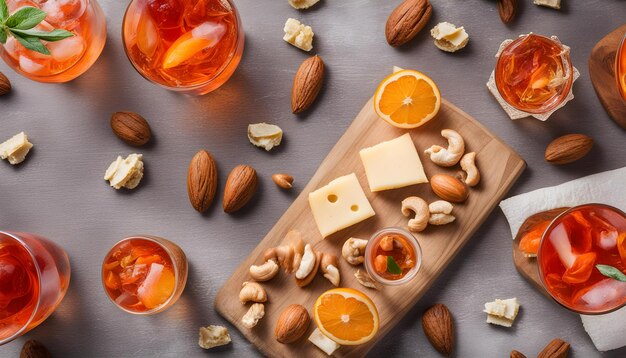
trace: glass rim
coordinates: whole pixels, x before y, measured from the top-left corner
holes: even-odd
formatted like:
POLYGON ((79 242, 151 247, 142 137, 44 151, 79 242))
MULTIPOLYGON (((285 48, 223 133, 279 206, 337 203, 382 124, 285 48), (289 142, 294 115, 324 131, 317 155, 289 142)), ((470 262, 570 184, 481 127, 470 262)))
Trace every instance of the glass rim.
POLYGON ((364 265, 367 272, 374 280, 384 285, 393 286, 401 285, 415 278, 421 267, 422 261, 422 249, 416 237, 406 230, 398 227, 387 227, 377 231, 371 236, 366 246, 364 265), (409 243, 413 246, 416 256, 416 264, 413 269, 408 272, 405 276, 397 280, 389 280, 384 278, 377 274, 372 265, 371 259, 371 255, 374 245, 380 241, 385 233, 397 233, 406 238, 409 243))
POLYGON ((164 240, 174 245, 178 246, 167 239, 151 235, 131 235, 116 242, 106 254, 102 264, 101 275, 101 281, 106 295, 113 304, 120 309, 128 313, 136 315, 150 315, 158 313, 168 308, 171 302, 176 295, 177 290, 180 284, 179 275, 180 272, 176 263, 177 259, 171 249, 163 245, 159 240, 164 240), (104 266, 114 248, 123 243, 132 240, 143 240, 153 242, 163 249, 168 255, 172 262, 172 266, 174 270, 175 284, 174 289, 172 293, 165 302, 153 309, 139 312, 128 309, 118 304, 110 295, 104 282, 104 266))
POLYGON ((615 59, 614 72, 614 76, 616 80, 618 94, 621 96, 624 101, 626 101, 626 89, 623 90, 621 80, 619 76, 620 74, 626 77, 626 73, 621 74, 619 70, 620 66, 620 62, 622 56, 626 56, 626 31, 618 45, 616 52, 615 59))
MULTIPOLYGON (((504 101, 509 105, 517 110, 533 114, 544 114, 554 110, 562 103, 565 101, 573 86, 574 78, 574 67, 571 60, 570 51, 562 55, 566 60, 562 59, 564 66, 570 75, 563 89, 557 98, 557 100, 553 100, 553 103, 546 107, 541 109, 535 109, 521 108, 505 99, 497 85, 499 76, 497 71, 494 70, 494 81, 496 89, 504 101)), ((531 32, 527 34, 522 34, 505 46, 501 51, 496 62, 496 70, 502 58, 501 53, 513 45, 516 44, 532 35, 538 37, 545 39, 557 45, 562 48, 565 46, 560 40, 556 40, 550 37, 531 32)))
POLYGON ((192 92, 210 84, 222 75, 234 58, 240 46, 245 40, 244 38, 239 36, 239 33, 244 31, 241 22, 238 10, 232 0, 222 0, 227 1, 232 8, 237 22, 237 34, 234 49, 218 72, 215 73, 210 79, 198 84, 187 86, 170 86, 159 82, 147 76, 140 70, 131 57, 127 48, 124 33, 125 26, 130 8, 137 0, 131 0, 125 11, 121 28, 121 37, 124 51, 128 60, 137 73, 139 73, 143 78, 156 85, 165 89, 176 92, 192 92))
POLYGON ((36 270, 38 282, 39 289, 36 304, 28 320, 24 324, 21 328, 12 335, 4 339, 0 339, 0 345, 3 345, 21 336, 33 321, 39 309, 41 302, 42 294, 41 296, 42 288, 42 275, 41 270, 34 254, 28 245, 23 240, 19 235, 11 232, 0 230, 0 236, 4 235, 13 240, 17 242, 29 255, 36 270))
POLYGON ((601 315, 610 313, 618 310, 626 306, 626 301, 615 307, 600 311, 587 311, 575 308, 568 305, 557 297, 549 290, 544 278, 541 262, 541 249, 547 239, 546 238, 546 233, 551 232, 557 222, 571 213, 586 207, 599 207, 618 213, 626 220, 626 213, 620 209, 607 204, 597 203, 585 203, 587 204, 576 205, 565 210, 554 218, 547 227, 542 235, 540 242, 536 260, 537 264, 537 271, 541 284, 552 300, 568 310, 583 315, 601 315))

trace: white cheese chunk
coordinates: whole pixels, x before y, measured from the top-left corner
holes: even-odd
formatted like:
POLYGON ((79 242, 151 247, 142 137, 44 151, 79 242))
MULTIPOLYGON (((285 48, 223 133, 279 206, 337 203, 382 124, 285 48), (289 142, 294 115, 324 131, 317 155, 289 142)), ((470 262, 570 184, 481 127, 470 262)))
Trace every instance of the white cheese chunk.
POLYGON ((206 327, 201 327, 199 330, 199 345, 204 349, 208 349, 219 346, 225 345, 230 343, 231 341, 227 328, 222 326, 211 325, 206 327))
POLYGON ((255 124, 250 124, 248 127, 248 138, 251 143, 256 146, 263 148, 268 151, 277 146, 281 143, 283 135, 283 131, 279 126, 271 124, 263 123, 257 123, 255 124))
POLYGON ((11 138, 0 144, 0 159, 8 159, 9 163, 13 165, 21 163, 25 158, 29 151, 33 146, 33 144, 29 142, 27 136, 24 132, 21 132, 11 138))
POLYGON ((335 342, 322 334, 320 330, 316 328, 312 333, 308 339, 312 343, 323 351, 330 356, 341 346, 335 342))
POLYGON ((283 39, 294 46, 299 48, 305 51, 310 51, 312 48, 312 43, 314 34, 311 27, 300 23, 297 19, 289 18, 286 22, 284 28, 285 35, 284 35, 283 39))
POLYGON ((322 237, 326 237, 338 231, 360 222, 375 215, 375 213, 368 200, 355 174, 354 173, 335 179, 325 186, 314 191, 309 194, 309 203, 315 220, 322 237))
POLYGON ((492 315, 487 315, 487 319, 486 322, 491 324, 498 325, 506 327, 511 327, 513 323, 513 321, 508 319, 492 315))
POLYGON ((497 300, 493 302, 489 302, 485 303, 485 308, 483 312, 486 312, 487 314, 496 316, 500 317, 504 317, 507 309, 507 306, 501 300, 497 300))
POLYGON ((133 189, 137 187, 143 176, 144 165, 142 159, 142 154, 130 154, 125 160, 120 156, 113 162, 109 166, 105 173, 104 179, 110 182, 110 185, 116 189, 124 187, 128 189, 133 189))
POLYGON ((469 40, 469 36, 462 26, 457 28, 455 25, 447 22, 441 22, 431 29, 431 36, 435 39, 434 44, 440 49, 447 52, 455 52, 465 47, 469 40))
POLYGON ((561 0, 534 0, 533 3, 537 5, 544 6, 556 9, 560 9, 560 6, 561 0))
POLYGON ((511 327, 514 321, 518 314, 520 305, 516 297, 504 300, 497 299, 492 302, 485 303, 485 307, 484 312, 488 314, 487 319, 487 323, 499 325, 507 327, 511 327))
POLYGON ((297 9, 307 9, 319 2, 319 0, 288 0, 289 4, 294 8, 297 9))
POLYGON ((380 143, 372 147, 360 150, 360 156, 365 169, 370 189, 373 192, 404 187, 415 184, 427 183, 428 181, 418 154, 410 135, 407 133, 397 138, 389 141, 380 143))

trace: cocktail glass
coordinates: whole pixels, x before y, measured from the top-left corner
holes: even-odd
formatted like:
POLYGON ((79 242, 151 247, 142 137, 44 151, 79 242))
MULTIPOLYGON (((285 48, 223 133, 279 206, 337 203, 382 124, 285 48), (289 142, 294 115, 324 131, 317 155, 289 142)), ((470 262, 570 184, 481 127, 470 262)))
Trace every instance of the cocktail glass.
POLYGON ((626 304, 626 283, 604 275, 597 265, 611 266, 622 273, 626 273, 626 214, 617 208, 602 204, 585 204, 567 210, 555 218, 546 229, 541 240, 537 257, 539 276, 546 290, 557 303, 570 310, 583 314, 604 314, 618 309, 626 304))
POLYGON ((76 78, 88 70, 95 62, 103 50, 106 40, 106 20, 103 12, 96 0, 7 0, 9 11, 13 13, 21 8, 26 6, 38 8, 48 13, 46 18, 34 28, 37 30, 48 31, 55 29, 62 29, 72 32, 74 36, 55 42, 44 42, 51 55, 47 55, 25 48, 14 37, 9 36, 5 44, 0 46, 0 55, 7 64, 18 73, 32 80, 43 82, 67 82, 76 78))
POLYGON ((616 55, 615 66, 615 75, 617 83, 617 87, 620 94, 622 98, 626 101, 626 33, 619 45, 616 55))
POLYGON ((421 248, 416 238, 409 232, 400 228, 390 227, 381 230, 372 235, 366 246, 364 264, 367 272, 373 279, 382 284, 391 286, 405 284, 416 276, 421 266, 422 258, 421 248), (376 266, 376 260, 378 255, 383 256, 391 256, 400 267, 401 273, 396 275, 385 273, 380 273, 376 266), (393 250, 385 251, 381 249, 381 242, 386 237, 394 237, 393 250), (409 268, 404 268, 405 263, 411 266, 409 268))
POLYGON ((52 314, 63 298, 69 285, 70 277, 70 264, 66 252, 56 244, 42 237, 28 233, 0 231, 0 345, 7 343, 36 327, 52 314))
POLYGON ((147 235, 139 235, 126 238, 115 244, 105 257, 102 268, 102 279, 105 292, 115 305, 128 313, 145 315, 154 314, 162 311, 174 304, 183 292, 187 278, 188 266, 186 256, 179 246, 168 240, 159 237, 147 235))
POLYGON ((234 72, 240 62, 244 46, 244 33, 236 8, 230 0, 132 0, 126 12, 123 24, 123 41, 127 56, 135 68, 143 77, 160 86, 173 91, 202 95, 215 90, 227 81, 234 72))

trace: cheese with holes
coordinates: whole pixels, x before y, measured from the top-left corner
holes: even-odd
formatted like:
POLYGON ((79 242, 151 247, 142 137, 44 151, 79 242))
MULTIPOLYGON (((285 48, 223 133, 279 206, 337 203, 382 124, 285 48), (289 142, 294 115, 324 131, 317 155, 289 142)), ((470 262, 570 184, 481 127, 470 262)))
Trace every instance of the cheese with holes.
POLYGON ((314 191, 309 194, 309 203, 316 223, 321 234, 324 238, 338 231, 360 222, 375 215, 375 213, 368 200, 355 174, 353 173, 348 175, 337 178, 325 186, 314 191))
POLYGON ((25 158, 29 151, 34 145, 28 141, 28 136, 23 132, 21 132, 16 135, 2 143, 0 143, 0 159, 8 159, 9 163, 13 165, 21 163, 25 158))
POLYGON ((360 150, 360 156, 365 169, 370 189, 373 192, 404 187, 415 184, 427 183, 428 181, 416 149, 410 135, 407 133, 397 138, 389 141, 380 143, 372 147, 360 150))
POLYGON ((511 327, 519 311, 520 304, 516 297, 509 299, 503 300, 497 299, 492 302, 485 303, 485 307, 484 312, 488 314, 487 319, 487 323, 498 325, 506 327, 511 327))

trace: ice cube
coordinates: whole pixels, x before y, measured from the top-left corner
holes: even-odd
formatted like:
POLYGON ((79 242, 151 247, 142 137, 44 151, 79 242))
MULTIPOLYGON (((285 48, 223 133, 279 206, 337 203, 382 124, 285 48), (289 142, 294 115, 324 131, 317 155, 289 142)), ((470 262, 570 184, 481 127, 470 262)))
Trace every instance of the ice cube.
POLYGON ((179 0, 148 0, 148 8, 152 17, 160 29, 164 29, 177 28, 182 25, 182 17, 184 9, 179 0))
POLYGON ((232 12, 232 8, 226 0, 198 0, 193 2, 189 2, 186 6, 185 11, 183 15, 185 24, 190 27, 194 27, 206 21, 210 18, 219 18, 232 12))
POLYGON ((550 234, 550 241, 554 247, 561 261, 566 268, 571 268, 576 260, 576 255, 572 251, 572 249, 568 233, 563 223, 561 223, 555 227, 550 234))
POLYGON ((51 42, 47 44, 49 50, 53 59, 59 62, 63 62, 68 61, 73 59, 77 60, 83 53, 85 49, 85 45, 82 36, 74 34, 74 36, 55 42, 51 42))
POLYGON ((149 57, 153 56, 155 52, 160 40, 160 36, 158 30, 154 21, 150 15, 146 12, 143 12, 138 23, 137 32, 137 45, 140 51, 145 55, 149 57))
POLYGON ((158 307, 166 301, 173 293, 175 285, 175 278, 171 270, 163 265, 155 263, 151 263, 148 275, 144 281, 139 287, 136 295, 146 308, 150 309, 158 307))
POLYGON ((37 75, 45 74, 49 68, 49 64, 44 61, 36 61, 24 55, 20 55, 19 60, 19 65, 20 69, 26 73, 37 75))
POLYGON ((205 22, 200 25, 192 30, 192 37, 211 41, 211 44, 207 47, 212 47, 216 45, 225 33, 226 31, 226 26, 221 23, 205 22))
POLYGON ((3 46, 5 52, 16 60, 19 60, 19 57, 23 49, 23 48, 17 41, 14 37, 8 37, 6 42, 3 46))
POLYGON ((612 230, 606 231, 602 231, 599 236, 596 244, 604 250, 610 250, 614 249, 617 244, 618 232, 618 231, 614 229, 612 230))
POLYGON ((41 5, 41 9, 47 13, 46 20, 47 21, 52 24, 67 29, 71 29, 77 24, 78 20, 84 13, 87 7, 87 0, 49 0, 41 5))
POLYGON ((18 260, 12 257, 3 257, 0 263, 0 282, 3 282, 0 286, 0 299, 5 300, 11 300, 26 295, 31 289, 31 281, 25 268, 18 260))
POLYGON ((598 282, 590 287, 585 289, 586 291, 580 298, 581 301, 592 309, 598 309, 609 304, 622 300, 626 297, 626 282, 622 282, 611 278, 608 278, 598 282))
POLYGON ((138 303, 138 299, 133 295, 127 292, 124 292, 118 296, 115 300, 115 301, 118 305, 125 306, 130 306, 134 305, 138 303))

